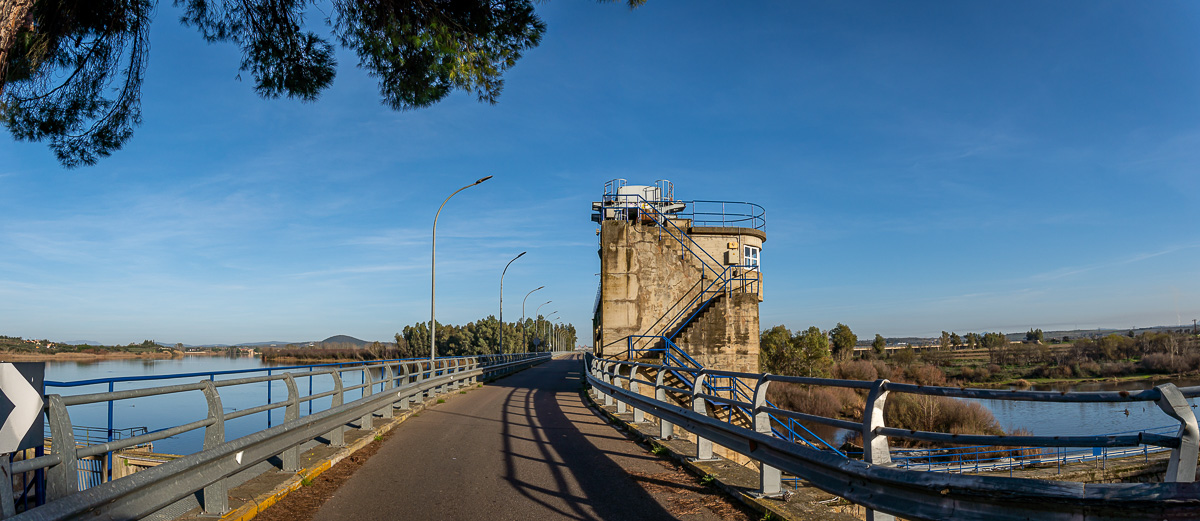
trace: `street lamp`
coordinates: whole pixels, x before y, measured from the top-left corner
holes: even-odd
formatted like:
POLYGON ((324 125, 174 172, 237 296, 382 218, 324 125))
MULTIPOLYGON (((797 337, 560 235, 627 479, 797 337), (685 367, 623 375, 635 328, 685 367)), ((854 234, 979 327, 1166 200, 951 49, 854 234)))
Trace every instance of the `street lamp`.
POLYGON ((551 335, 549 330, 550 322, 550 318, 559 312, 556 309, 555 311, 547 315, 545 319, 547 323, 547 327, 545 331, 545 340, 548 340, 551 335))
POLYGON ((511 260, 506 265, 504 269, 500 280, 499 317, 499 340, 497 354, 503 353, 503 328, 504 324, 503 319, 503 284, 504 276, 508 267, 514 261, 526 254, 527 252, 523 251, 511 260))
POLYGON ((431 319, 430 326, 431 360, 436 359, 436 348, 435 340, 436 332, 435 309, 436 267, 436 230, 437 222, 440 212, 446 203, 452 197, 463 190, 479 184, 493 177, 490 175, 479 179, 473 183, 457 190, 445 199, 435 215, 432 234, 431 263, 431 319))
POLYGON ((525 319, 525 303, 528 297, 534 292, 544 288, 546 286, 540 286, 535 289, 530 291, 523 300, 522 305, 522 317, 521 321, 522 329, 522 352, 525 352, 527 344, 525 331, 526 331, 524 319, 525 319))
POLYGON ((540 321, 539 316, 540 318, 540 308, 547 304, 553 302, 549 300, 544 303, 540 305, 536 308, 535 315, 535 333, 539 332, 540 321))

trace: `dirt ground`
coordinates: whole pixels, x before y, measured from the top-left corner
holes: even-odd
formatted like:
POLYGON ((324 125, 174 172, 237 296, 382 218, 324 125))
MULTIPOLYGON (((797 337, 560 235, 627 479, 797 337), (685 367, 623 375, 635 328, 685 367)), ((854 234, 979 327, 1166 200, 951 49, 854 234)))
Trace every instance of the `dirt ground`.
POLYGON ((291 493, 255 517, 259 521, 309 521, 326 501, 334 495, 339 487, 373 455, 378 451, 380 447, 395 431, 394 429, 338 463, 318 476, 310 483, 291 493))

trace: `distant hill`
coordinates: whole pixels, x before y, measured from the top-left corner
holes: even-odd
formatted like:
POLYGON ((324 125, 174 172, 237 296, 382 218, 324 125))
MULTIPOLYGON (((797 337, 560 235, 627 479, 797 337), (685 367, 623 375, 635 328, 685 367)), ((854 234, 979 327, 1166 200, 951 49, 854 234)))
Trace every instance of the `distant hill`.
POLYGON ((327 338, 319 343, 326 344, 336 343, 347 344, 352 344, 359 347, 370 344, 370 342, 346 335, 335 335, 327 338))
POLYGON ((100 342, 89 340, 71 340, 69 341, 60 342, 60 343, 70 345, 87 345, 100 346, 105 345, 100 342))

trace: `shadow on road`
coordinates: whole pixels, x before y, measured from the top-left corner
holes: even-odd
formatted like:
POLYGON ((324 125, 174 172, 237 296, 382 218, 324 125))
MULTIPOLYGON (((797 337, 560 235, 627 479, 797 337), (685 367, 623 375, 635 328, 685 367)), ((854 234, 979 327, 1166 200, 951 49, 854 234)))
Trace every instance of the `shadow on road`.
POLYGON ((603 417, 584 405, 580 392, 583 383, 579 357, 551 361, 488 385, 509 388, 502 413, 505 463, 505 479, 517 493, 564 517, 585 520, 676 519, 630 476, 628 469, 631 465, 645 465, 658 459, 643 453, 632 441, 616 434, 603 417), (513 429, 523 424, 531 427, 532 439, 514 433, 513 429), (544 465, 550 475, 548 479, 538 471, 529 471, 528 462, 544 465), (546 373, 562 373, 564 378, 546 378, 546 373))

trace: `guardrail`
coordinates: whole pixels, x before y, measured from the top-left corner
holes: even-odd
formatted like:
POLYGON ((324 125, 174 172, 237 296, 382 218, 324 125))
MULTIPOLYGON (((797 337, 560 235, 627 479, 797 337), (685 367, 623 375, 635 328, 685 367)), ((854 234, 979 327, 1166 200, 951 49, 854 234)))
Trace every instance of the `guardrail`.
POLYGON ((909 519, 1147 519, 1200 519, 1200 484, 1194 482, 1200 453, 1200 428, 1186 398, 1200 396, 1200 387, 1178 388, 1169 383, 1138 392, 1073 392, 993 390, 899 384, 887 380, 865 381, 779 376, 627 362, 587 356, 588 383, 607 406, 615 402, 619 413, 631 406, 634 422, 644 422, 647 414, 659 418, 661 438, 670 438, 677 426, 696 436, 696 460, 712 459, 714 443, 760 462, 760 495, 780 495, 783 470, 826 491, 868 508, 868 520, 890 520, 894 514, 909 519), (1174 436, 1150 432, 1093 436, 1013 436, 967 435, 893 428, 886 425, 882 414, 889 392, 960 398, 1081 403, 1152 401, 1180 425, 1174 436), (1090 484, 927 471, 898 467, 889 449, 889 438, 957 445, 981 445, 1001 447, 1162 447, 1171 450, 1164 483, 1110 483, 1090 484), (772 382, 841 387, 864 391, 867 395, 862 423, 770 407, 766 402, 766 393, 772 382), (778 438, 772 434, 771 415, 861 432, 865 442, 862 462, 778 438), (714 377, 753 381, 750 400, 711 394, 704 383, 714 377), (709 415, 722 407, 748 410, 752 420, 743 426, 709 415), (663 377, 670 372, 684 372, 692 374, 690 389, 667 385, 663 377), (654 398, 642 394, 643 385, 653 390, 654 398))
MULTIPOLYGON (((110 519, 136 519, 144 517, 198 492, 205 514, 227 513, 229 478, 277 455, 279 467, 286 472, 298 470, 300 445, 319 438, 331 446, 343 446, 346 425, 356 421, 358 429, 372 429, 374 415, 391 418, 395 407, 406 411, 414 400, 451 392, 480 379, 513 371, 550 359, 553 353, 532 353, 415 360, 399 360, 364 363, 350 368, 338 363, 330 367, 296 366, 306 371, 285 371, 275 374, 218 380, 206 372, 207 379, 192 383, 66 396, 51 393, 45 397, 51 436, 51 454, 14 462, 0 474, 0 517, 15 519, 64 519, 84 515, 110 519), (202 393, 207 407, 201 419, 131 437, 94 444, 77 444, 67 407, 182 393, 202 393), (81 490, 77 462, 82 458, 93 457, 203 428, 203 450, 137 473, 81 490), (288 399, 227 413, 222 406, 221 391, 264 383, 284 382, 288 399), (46 479, 46 503, 16 515, 11 475, 42 471, 46 479), (226 442, 226 421, 283 408, 284 423, 226 442), (297 376, 326 376, 332 380, 333 390, 301 395, 296 384, 297 376), (301 417, 300 405, 331 397, 330 407, 301 417), (343 386, 342 372, 360 371, 362 384, 343 386), (345 401, 345 392, 362 390, 359 400, 345 401)), ((137 380, 174 379, 182 375, 166 375, 157 377, 132 377, 137 380)), ((77 385, 95 385, 96 381, 81 381, 77 385)), ((0 458, 0 465, 7 466, 7 458, 0 458)), ((55 382, 60 387, 70 384, 55 382)))

